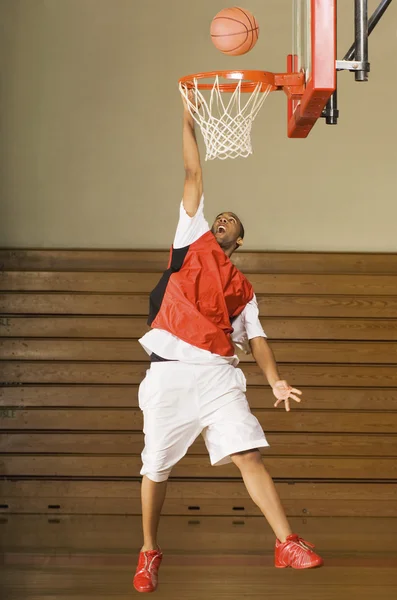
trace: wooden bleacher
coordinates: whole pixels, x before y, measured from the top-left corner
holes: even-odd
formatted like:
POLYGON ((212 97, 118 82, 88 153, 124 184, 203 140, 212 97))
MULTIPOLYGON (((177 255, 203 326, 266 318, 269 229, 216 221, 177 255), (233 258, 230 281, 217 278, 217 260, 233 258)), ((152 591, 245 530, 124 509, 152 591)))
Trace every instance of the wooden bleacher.
MULTIPOLYGON (((149 293, 167 264, 168 251, 30 250, 0 249, 1 314, 0 323, 0 469, 0 513, 140 514, 141 451, 143 447, 142 416, 137 400, 137 390, 149 363, 137 340, 145 331, 149 293)), ((265 464, 276 483, 288 516, 397 516, 397 254, 243 252, 234 254, 233 261, 251 280, 259 301, 262 323, 278 363, 281 376, 303 391, 302 404, 292 403, 291 413, 273 407, 273 394, 252 358, 243 356, 241 366, 248 380, 247 397, 272 446, 261 450, 265 464)), ((259 509, 251 502, 235 465, 212 467, 200 436, 171 474, 163 515, 260 515, 259 509)))

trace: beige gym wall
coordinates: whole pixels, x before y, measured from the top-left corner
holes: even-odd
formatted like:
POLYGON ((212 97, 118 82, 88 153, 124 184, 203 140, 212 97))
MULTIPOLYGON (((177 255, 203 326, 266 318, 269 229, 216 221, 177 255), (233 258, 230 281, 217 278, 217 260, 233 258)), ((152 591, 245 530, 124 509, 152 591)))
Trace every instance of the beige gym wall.
MULTIPOLYGON (((210 19, 229 2, 222 0, 0 0, 1 41, 0 48, 2 90, 1 107, 0 247, 29 248, 167 248, 172 241, 183 184, 181 149, 181 103, 177 87, 178 76, 197 71, 243 67, 282 71, 291 48, 291 0, 244 0, 243 6, 255 13, 261 28, 258 44, 252 52, 242 57, 224 57, 212 45, 208 35, 210 19)), ((203 164, 207 219, 228 208, 240 214, 246 228, 246 250, 397 251, 397 166, 395 100, 397 93, 397 2, 393 3, 370 39, 371 81, 355 84, 353 74, 339 74, 340 125, 330 128, 319 122, 307 140, 289 140, 286 136, 286 98, 280 93, 271 94, 253 126, 254 156, 233 161, 213 161, 203 164)), ((353 40, 353 0, 339 0, 339 59, 353 40)), ((371 11, 379 3, 372 0, 371 11)))

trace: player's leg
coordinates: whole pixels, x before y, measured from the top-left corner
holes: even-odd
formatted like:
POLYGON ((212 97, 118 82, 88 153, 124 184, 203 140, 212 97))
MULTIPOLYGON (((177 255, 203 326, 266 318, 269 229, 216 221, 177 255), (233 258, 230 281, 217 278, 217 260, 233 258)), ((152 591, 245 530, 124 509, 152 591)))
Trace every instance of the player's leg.
POLYGON ((203 436, 210 455, 212 465, 219 465, 234 462, 240 470, 248 492, 263 513, 276 535, 275 554, 275 566, 279 568, 290 567, 297 569, 312 568, 323 564, 322 558, 312 551, 313 545, 299 537, 296 533, 292 533, 278 494, 273 481, 265 468, 258 448, 269 446, 258 419, 252 414, 245 395, 246 383, 242 369, 226 368, 224 372, 207 374, 209 381, 221 383, 221 389, 217 390, 213 383, 209 392, 217 394, 212 398, 212 412, 206 411, 205 419, 207 426, 203 432, 203 436))
POLYGON ((188 366, 173 360, 153 363, 139 389, 139 405, 143 413, 144 421, 145 444, 141 455, 143 464, 140 473, 143 477, 141 489, 143 540, 142 551, 157 549, 157 533, 160 517, 166 494, 167 482, 173 467, 186 453, 188 448, 199 434, 200 426, 197 420, 197 409, 193 400, 195 391, 195 380, 188 366))
POLYGON ((317 567, 323 564, 322 558, 313 551, 314 546, 296 534, 292 532, 273 481, 263 463, 261 455, 257 449, 234 453, 229 456, 239 468, 247 490, 251 498, 261 510, 276 535, 275 554, 275 566, 279 568, 292 567, 296 569, 303 569, 317 567))
POLYGON ((292 530, 289 524, 279 496, 272 478, 266 469, 261 455, 258 449, 253 449, 245 451, 231 454, 230 457, 239 469, 248 492, 253 501, 259 508, 273 530, 276 536, 281 542, 285 542, 288 535, 292 535, 292 530))
POLYGON ((143 464, 140 473, 143 477, 141 490, 142 510, 142 521, 144 542, 139 555, 138 564, 134 578, 134 588, 140 592, 153 592, 158 586, 158 572, 163 556, 162 552, 157 543, 157 535, 161 512, 165 497, 168 478, 174 465, 183 457, 200 432, 196 405, 194 401, 195 389, 195 380, 191 373, 188 365, 173 361, 153 363, 139 389, 139 404, 144 416, 145 445, 141 455, 143 464))
POLYGON ((219 368, 213 375, 213 380, 221 383, 222 387, 219 391, 222 405, 216 397, 213 401, 213 412, 208 421, 209 426, 203 434, 208 449, 210 453, 212 464, 224 464, 233 461, 240 470, 249 495, 267 519, 277 538, 283 541, 292 533, 278 494, 271 477, 265 468, 258 447, 264 447, 269 446, 262 428, 257 419, 251 412, 244 393, 246 386, 245 378, 241 370, 228 366, 219 368))
POLYGON ((158 549, 157 539, 157 535, 161 512, 165 500, 167 485, 167 480, 160 482, 153 481, 144 475, 142 480, 141 491, 142 515, 143 541, 143 545, 140 551, 154 550, 158 549))

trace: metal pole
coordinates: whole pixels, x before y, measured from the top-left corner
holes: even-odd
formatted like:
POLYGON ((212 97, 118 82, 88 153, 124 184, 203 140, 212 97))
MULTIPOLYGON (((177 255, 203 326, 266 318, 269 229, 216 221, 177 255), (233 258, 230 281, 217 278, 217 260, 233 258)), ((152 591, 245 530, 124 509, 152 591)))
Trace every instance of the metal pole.
MULTIPOLYGON (((368 0, 355 0, 355 61, 368 63, 368 0)), ((368 70, 355 71, 355 77, 356 81, 368 81, 368 70)))
MULTIPOLYGON (((323 117, 325 117, 327 124, 337 124, 339 115, 339 112, 337 106, 337 92, 335 91, 329 100, 323 112, 323 117)), ((381 0, 380 5, 376 8, 368 22, 368 36, 370 35, 390 5, 393 0, 381 0)), ((358 60, 355 54, 356 47, 356 43, 353 43, 343 58, 344 61, 358 60)))
MULTIPOLYGON (((391 4, 392 0, 382 0, 379 5, 375 10, 368 22, 368 35, 370 35, 382 17, 386 10, 391 4)), ((355 56, 355 43, 353 43, 346 54, 343 58, 343 60, 349 61, 358 59, 355 56)))
POLYGON ((336 89, 329 99, 323 113, 327 125, 337 125, 338 123, 339 112, 337 102, 337 92, 336 89))

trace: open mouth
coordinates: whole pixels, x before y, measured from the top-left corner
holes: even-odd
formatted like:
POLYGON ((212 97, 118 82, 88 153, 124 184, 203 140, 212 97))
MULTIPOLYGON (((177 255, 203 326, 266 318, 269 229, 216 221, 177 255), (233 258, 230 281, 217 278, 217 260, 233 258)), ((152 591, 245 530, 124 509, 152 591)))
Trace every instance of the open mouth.
POLYGON ((216 231, 218 233, 226 233, 226 230, 224 226, 220 225, 220 227, 219 225, 216 231))

